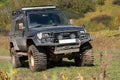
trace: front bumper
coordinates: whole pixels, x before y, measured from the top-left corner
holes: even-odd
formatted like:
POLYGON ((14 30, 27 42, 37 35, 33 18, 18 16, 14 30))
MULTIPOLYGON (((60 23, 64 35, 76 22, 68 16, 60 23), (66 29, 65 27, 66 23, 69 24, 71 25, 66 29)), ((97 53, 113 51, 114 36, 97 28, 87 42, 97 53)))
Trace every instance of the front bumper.
POLYGON ((44 41, 43 42, 41 38, 40 40, 37 36, 31 37, 33 41, 36 46, 56 46, 63 45, 76 44, 74 43, 82 45, 83 44, 92 40, 92 39, 89 33, 81 33, 78 35, 79 36, 73 39, 67 38, 69 39, 64 39, 60 40, 55 38, 56 37, 49 38, 48 40, 44 41))
POLYGON ((55 46, 54 51, 53 53, 56 54, 69 53, 75 52, 79 52, 80 50, 80 44, 70 44, 68 45, 63 45, 55 46))
POLYGON ((33 38, 35 39, 33 39, 36 46, 42 46, 53 47, 54 49, 52 52, 55 54, 71 53, 79 52, 80 50, 80 46, 83 44, 92 40, 89 34, 87 33, 85 34, 81 34, 79 38, 73 39, 67 39, 59 40, 56 42, 44 42, 44 44, 41 40, 36 37, 33 38))
MULTIPOLYGON (((36 46, 57 46, 62 45, 75 44, 81 44, 81 41, 79 39, 75 39, 77 41, 73 42, 75 41, 71 42, 67 42, 67 39, 66 41, 64 40, 60 42, 55 43, 49 42, 43 43, 38 39, 37 38, 34 42, 36 46)), ((68 41, 72 40, 74 39, 69 39, 68 41)))

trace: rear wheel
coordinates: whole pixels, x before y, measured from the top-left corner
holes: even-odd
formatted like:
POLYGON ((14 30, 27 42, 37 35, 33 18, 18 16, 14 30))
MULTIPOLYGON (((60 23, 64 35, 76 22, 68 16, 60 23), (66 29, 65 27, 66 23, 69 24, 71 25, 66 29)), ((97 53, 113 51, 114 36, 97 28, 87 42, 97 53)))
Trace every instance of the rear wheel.
POLYGON ((46 69, 47 67, 47 58, 46 54, 41 52, 33 45, 32 44, 29 48, 28 52, 29 66, 31 70, 31 71, 35 72, 36 71, 41 71, 46 69))
POLYGON ((15 53, 17 53, 14 48, 15 47, 11 48, 11 49, 10 53, 11 51, 11 57, 12 67, 15 68, 21 67, 22 65, 20 58, 20 56, 15 53))

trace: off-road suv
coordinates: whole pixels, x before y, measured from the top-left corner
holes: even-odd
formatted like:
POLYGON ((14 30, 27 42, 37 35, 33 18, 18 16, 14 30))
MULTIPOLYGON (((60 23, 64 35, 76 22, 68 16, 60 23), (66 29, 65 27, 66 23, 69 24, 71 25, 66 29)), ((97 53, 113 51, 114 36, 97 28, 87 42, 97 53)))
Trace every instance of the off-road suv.
POLYGON ((10 48, 12 64, 14 68, 16 68, 22 66, 24 61, 28 61, 30 69, 33 71, 38 71, 45 70, 47 67, 48 62, 56 63, 60 64, 58 63, 62 62, 62 58, 74 59, 77 66, 83 66, 87 65, 88 66, 93 65, 93 60, 92 47, 89 41, 91 41, 91 37, 90 37, 89 33, 87 33, 84 26, 75 26, 77 27, 70 25, 70 24, 68 20, 63 11, 59 10, 57 10, 55 6, 40 6, 36 7, 25 7, 12 12, 12 17, 13 15, 12 21, 12 25, 10 33, 10 48))

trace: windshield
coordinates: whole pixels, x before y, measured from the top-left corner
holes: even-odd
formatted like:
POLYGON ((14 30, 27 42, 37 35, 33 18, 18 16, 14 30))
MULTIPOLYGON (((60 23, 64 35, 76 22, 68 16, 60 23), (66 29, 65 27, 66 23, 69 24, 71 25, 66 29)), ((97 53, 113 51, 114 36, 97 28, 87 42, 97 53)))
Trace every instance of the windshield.
POLYGON ((63 12, 51 12, 47 13, 49 12, 43 13, 44 12, 40 13, 42 12, 37 13, 39 12, 35 13, 30 13, 29 16, 29 28, 33 28, 42 27, 53 25, 51 26, 63 25, 67 25, 68 23, 68 21, 66 17, 63 12))

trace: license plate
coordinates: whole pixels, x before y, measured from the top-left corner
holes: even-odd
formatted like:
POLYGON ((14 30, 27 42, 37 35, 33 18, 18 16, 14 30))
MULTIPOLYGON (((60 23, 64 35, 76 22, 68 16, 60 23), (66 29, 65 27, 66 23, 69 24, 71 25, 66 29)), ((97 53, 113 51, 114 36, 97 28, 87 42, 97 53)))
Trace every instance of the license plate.
POLYGON ((62 44, 71 43, 75 43, 76 41, 76 39, 67 39, 63 40, 59 40, 59 43, 62 44))

